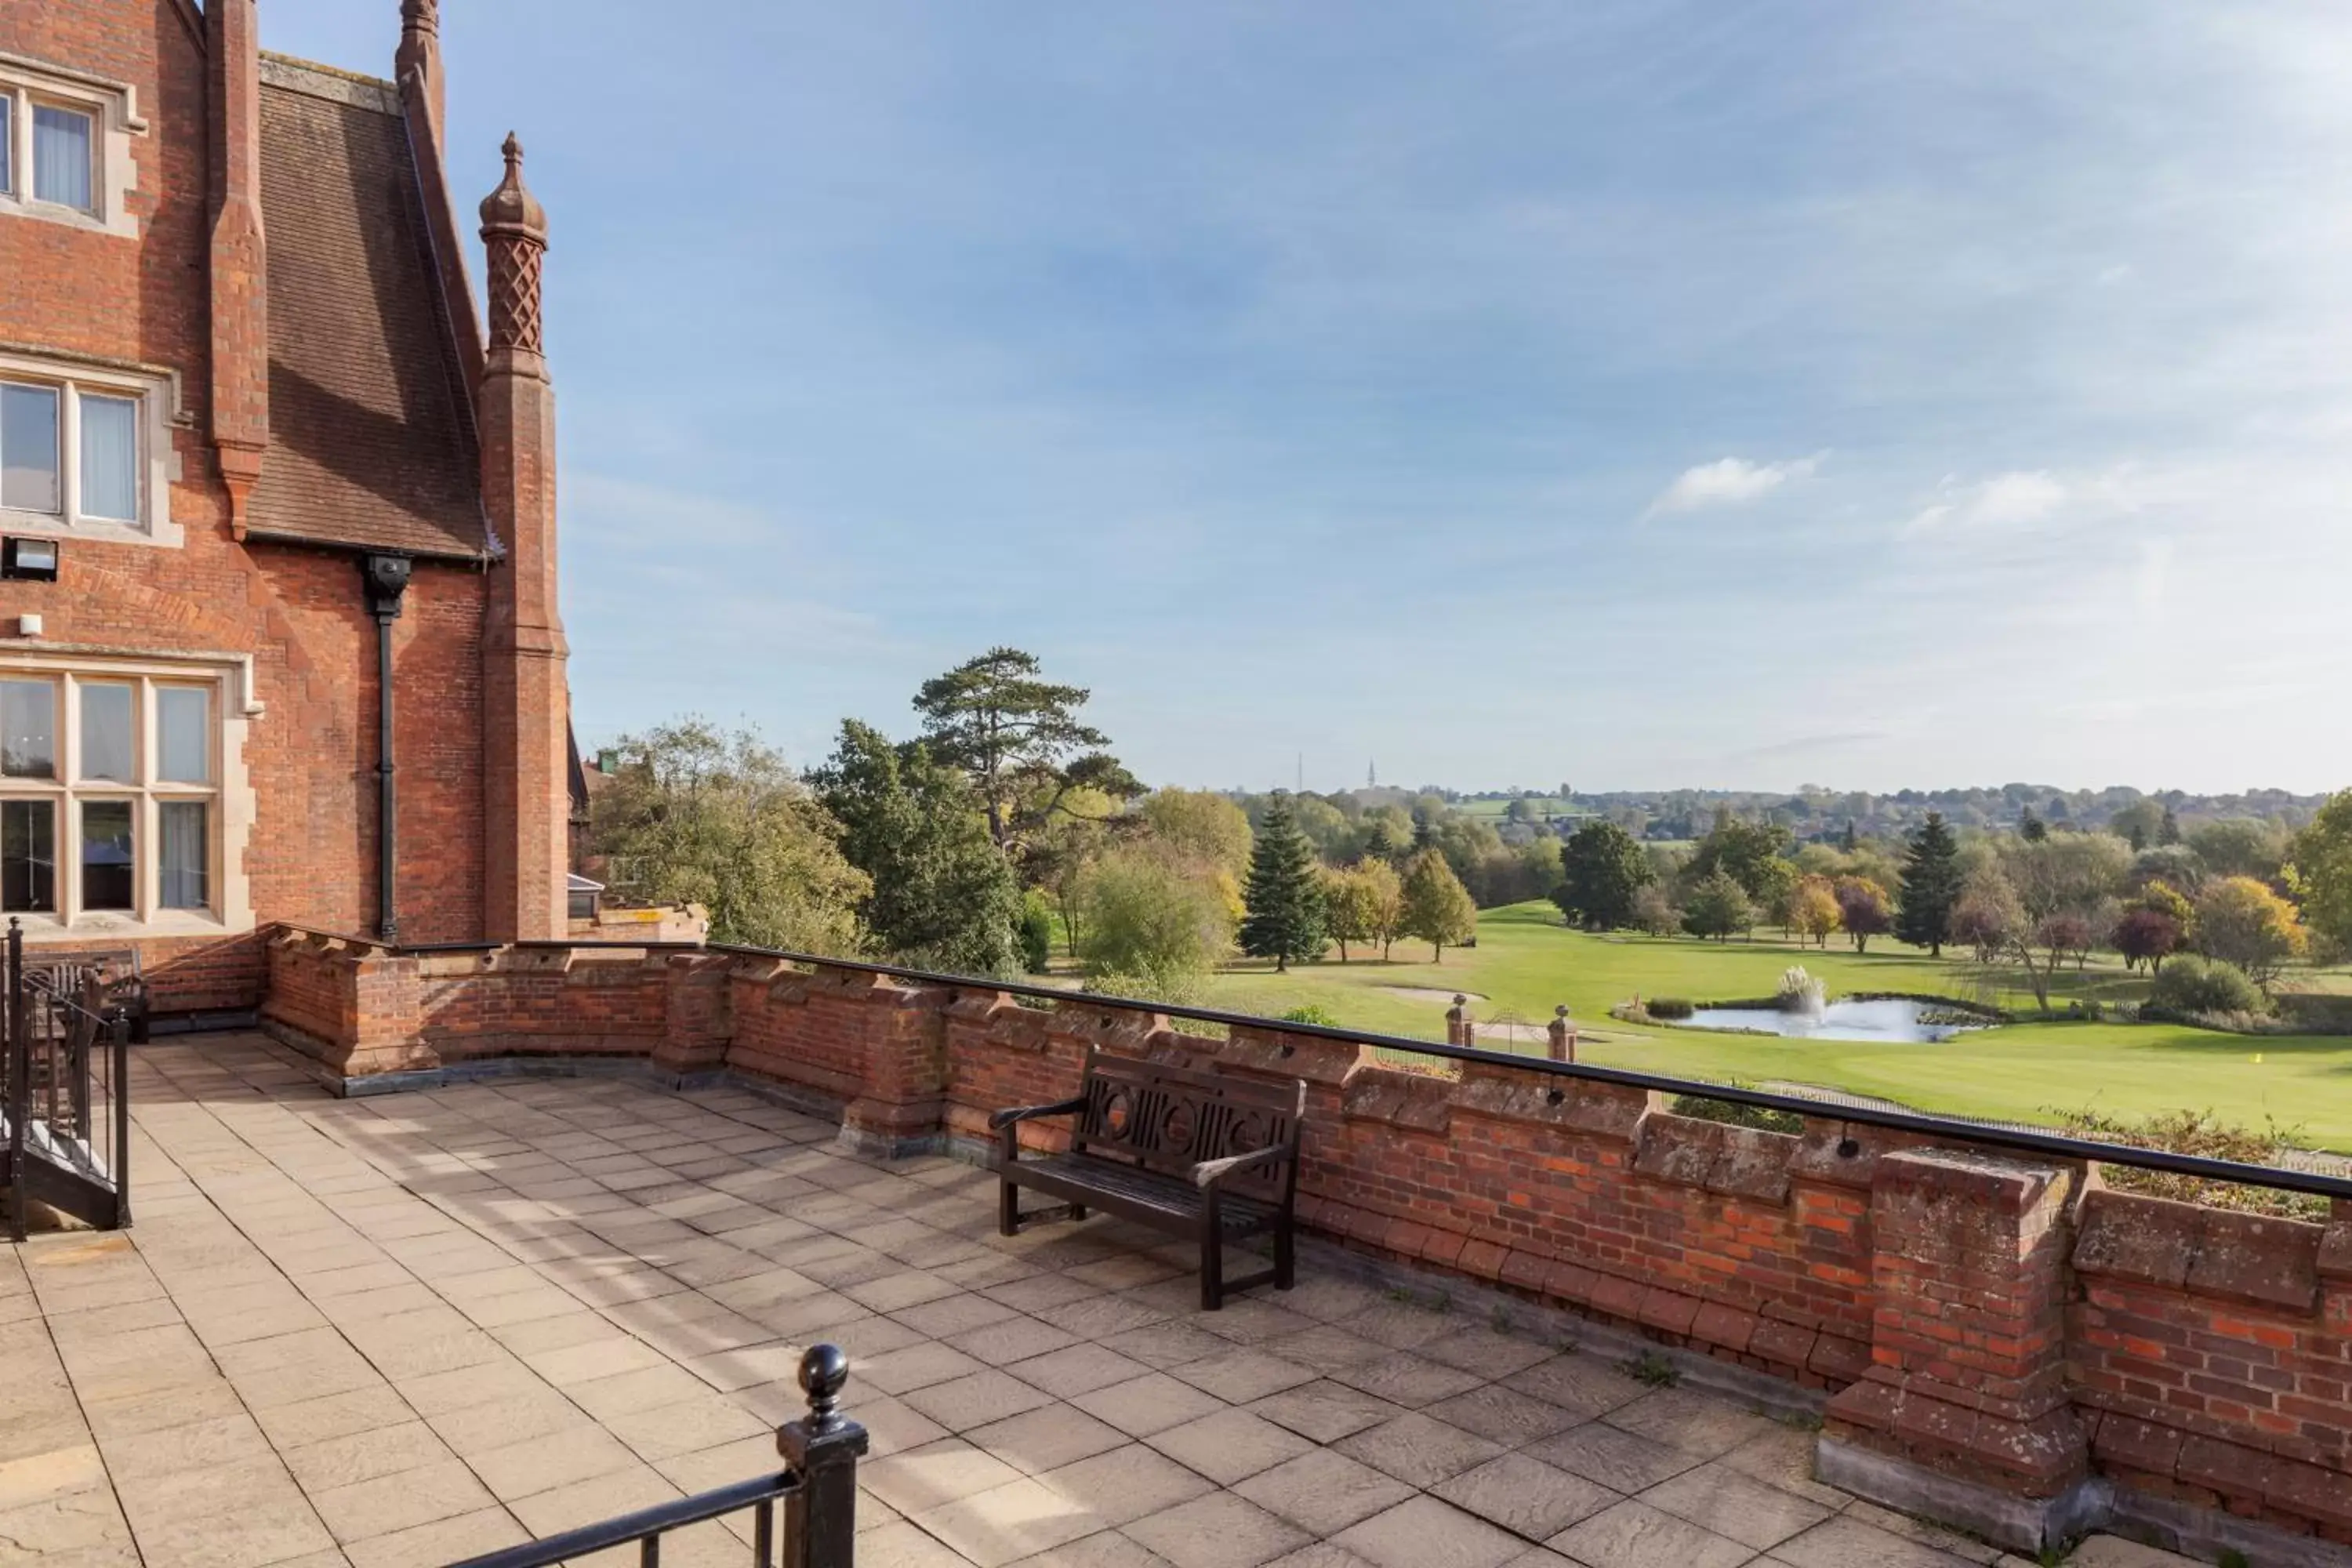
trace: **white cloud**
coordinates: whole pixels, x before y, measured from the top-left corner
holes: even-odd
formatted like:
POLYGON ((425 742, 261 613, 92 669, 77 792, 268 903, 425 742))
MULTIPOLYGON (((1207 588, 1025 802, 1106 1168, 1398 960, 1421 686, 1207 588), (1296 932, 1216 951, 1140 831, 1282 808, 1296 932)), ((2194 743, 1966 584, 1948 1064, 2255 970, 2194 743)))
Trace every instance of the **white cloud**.
POLYGON ((1818 455, 1779 462, 1756 463, 1734 456, 1685 468, 1646 509, 1640 521, 1646 522, 1654 517, 1748 503, 1766 495, 1790 480, 1811 475, 1822 459, 1818 455))
POLYGON ((1906 533, 1925 532, 1952 522, 1964 526, 2014 527, 2042 521, 2056 512, 2074 494, 2067 483, 2044 470, 2005 472, 1977 483, 1962 484, 1948 476, 1938 489, 1937 500, 1915 512, 1905 525, 1906 533))
POLYGON ((1997 525, 2020 524, 2040 521, 2055 511, 2067 499, 2067 486, 2044 471, 2015 471, 1997 476, 1984 483, 1972 507, 1970 521, 1997 525))

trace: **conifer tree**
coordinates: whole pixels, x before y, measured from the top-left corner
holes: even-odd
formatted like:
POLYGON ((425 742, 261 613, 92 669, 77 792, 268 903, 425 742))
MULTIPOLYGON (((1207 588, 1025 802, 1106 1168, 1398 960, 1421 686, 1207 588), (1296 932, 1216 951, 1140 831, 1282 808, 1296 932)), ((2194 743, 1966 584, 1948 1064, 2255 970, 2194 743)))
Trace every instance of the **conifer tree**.
POLYGON ((1433 942, 1434 962, 1442 962, 1442 948, 1449 943, 1459 945, 1475 934, 1476 906, 1443 856, 1433 849, 1417 854, 1407 869, 1403 889, 1403 907, 1398 932, 1433 942))
POLYGON ((2048 838, 2048 831, 2046 826, 2029 805, 2021 808, 2019 825, 2020 837, 2029 842, 2042 842, 2048 838))
POLYGON ((1265 810, 1253 849, 1244 900, 1246 912, 1239 929, 1239 944, 1244 954, 1276 959, 1278 973, 1286 971, 1289 961, 1319 956, 1326 942, 1326 909, 1318 862, 1311 844, 1296 824, 1286 796, 1278 793, 1265 810))
POLYGON ((1909 843, 1901 879, 1900 908, 1895 929, 1898 939, 1916 946, 1927 946, 1937 958, 1943 942, 1951 939, 1952 914, 1959 900, 1963 878, 1956 841, 1939 812, 1930 812, 1909 843))
POLYGON ((2158 843, 2161 846, 2179 844, 2182 841, 2181 830, 2175 812, 2170 805, 2166 805, 2163 811, 2158 834, 2158 843))

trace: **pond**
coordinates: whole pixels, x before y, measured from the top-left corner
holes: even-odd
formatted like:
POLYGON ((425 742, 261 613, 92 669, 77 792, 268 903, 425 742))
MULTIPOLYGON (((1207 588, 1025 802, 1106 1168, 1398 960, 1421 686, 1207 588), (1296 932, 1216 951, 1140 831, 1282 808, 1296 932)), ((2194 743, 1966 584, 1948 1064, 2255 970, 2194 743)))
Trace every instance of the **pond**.
POLYGON ((1910 999, 1834 1001, 1817 1012, 1785 1012, 1772 1008, 1701 1008, 1678 1026, 1767 1032, 1794 1037, 1907 1043, 1939 1043, 1979 1025, 1960 1025, 1939 1020, 1950 1016, 1948 1009, 1910 999), (1922 1015, 1935 1015, 1939 1021, 1927 1021, 1922 1015))

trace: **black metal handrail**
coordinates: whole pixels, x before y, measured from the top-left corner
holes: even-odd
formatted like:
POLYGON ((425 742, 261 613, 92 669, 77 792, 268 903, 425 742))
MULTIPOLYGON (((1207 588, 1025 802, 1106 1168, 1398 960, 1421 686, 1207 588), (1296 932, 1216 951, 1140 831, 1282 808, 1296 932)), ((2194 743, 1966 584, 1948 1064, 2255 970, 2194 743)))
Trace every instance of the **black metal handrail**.
POLYGON ((786 1469, 650 1507, 554 1535, 467 1559, 451 1568, 543 1568, 631 1543, 638 1544, 641 1568, 659 1568, 662 1538, 669 1531, 750 1509, 753 1510, 753 1568, 853 1568, 857 1462, 869 1445, 864 1427, 839 1414, 839 1398, 847 1378, 848 1357, 835 1346, 820 1343, 803 1355, 798 1376, 808 1403, 808 1415, 778 1429, 777 1441, 786 1469), (780 1557, 775 1510, 781 1500, 784 1512, 780 1557))
MULTIPOLYGON (((1370 1031, 1093 993, 984 976, 959 975, 875 962, 734 944, 680 942, 524 941, 510 942, 454 942, 389 949, 397 953, 436 953, 599 947, 653 952, 702 952, 809 965, 1048 1001, 1059 1006, 1094 1007, 1194 1020, 1228 1028, 1270 1031, 1462 1062, 1510 1067, 1561 1078, 1697 1098, 1949 1141, 1962 1141, 2073 1162, 2094 1162, 2352 1202, 2352 1178, 2136 1147, 1964 1118, 1844 1103, 1737 1085, 1444 1044, 1370 1031)), ((369 939, 330 932, 311 932, 362 945, 383 946, 369 939)))
POLYGON ((31 1125, 40 1121, 54 1140, 68 1140, 95 1150, 93 1049, 102 1035, 110 1046, 105 1081, 113 1153, 104 1174, 113 1192, 114 1226, 131 1224, 129 1048, 131 1022, 128 1009, 107 1003, 105 984, 93 969, 76 969, 82 997, 77 999, 66 972, 47 973, 26 964, 21 924, 12 918, 7 934, 5 980, 7 1063, 5 1103, 9 1127, 10 1230, 18 1240, 26 1234, 28 1185, 23 1175, 31 1125), (39 1077, 43 1092, 37 1100, 34 1079, 39 1077))

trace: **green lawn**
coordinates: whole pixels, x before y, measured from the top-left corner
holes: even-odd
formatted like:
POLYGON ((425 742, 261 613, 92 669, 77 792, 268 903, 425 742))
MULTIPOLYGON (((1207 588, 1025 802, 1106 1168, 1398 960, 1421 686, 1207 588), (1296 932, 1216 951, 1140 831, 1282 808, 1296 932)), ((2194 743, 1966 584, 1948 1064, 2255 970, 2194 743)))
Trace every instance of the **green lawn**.
MULTIPOLYGON (((1768 940, 1724 944, 1622 935, 1598 937, 1563 930, 1549 904, 1526 904, 1483 913, 1478 948, 1450 950, 1433 965, 1426 943, 1397 943, 1391 963, 1361 954, 1276 974, 1264 966, 1233 968, 1213 979, 1203 1005, 1268 1016, 1314 1003, 1345 1024, 1390 1034, 1443 1039, 1444 1000, 1401 995, 1394 987, 1477 993, 1475 1013, 1482 1022, 1508 1012, 1538 1027, 1564 1002, 1583 1030, 1581 1059, 1673 1075, 1812 1084, 1900 1101, 1922 1109, 2024 1121, 2048 1120, 2052 1110, 2088 1108, 2133 1114, 2191 1107, 2258 1127, 2271 1116, 2318 1146, 2352 1151, 2352 1038, 2333 1037, 2246 1037, 2167 1025, 2057 1022, 2011 1025, 1932 1046, 1794 1040, 1681 1029, 1633 1028, 1608 1017, 1608 1008, 1634 994, 1717 1000, 1769 995, 1787 964, 1801 962, 1837 996, 1857 991, 1916 992, 1985 999, 1974 964, 1886 942, 1857 956, 1836 937, 1826 951, 1768 940)), ((2137 997, 2145 984, 2116 966, 2094 963, 2082 974, 2065 974, 2053 1001, 2077 995, 2114 1000, 2137 997)), ((1534 1029, 1521 1029, 1521 1049, 1539 1049, 1534 1029)), ((1481 1043, 1504 1046, 1500 1029, 1486 1029, 1481 1043)), ((2004 1003, 2031 1005, 2031 996, 2004 991, 2004 1003)))

